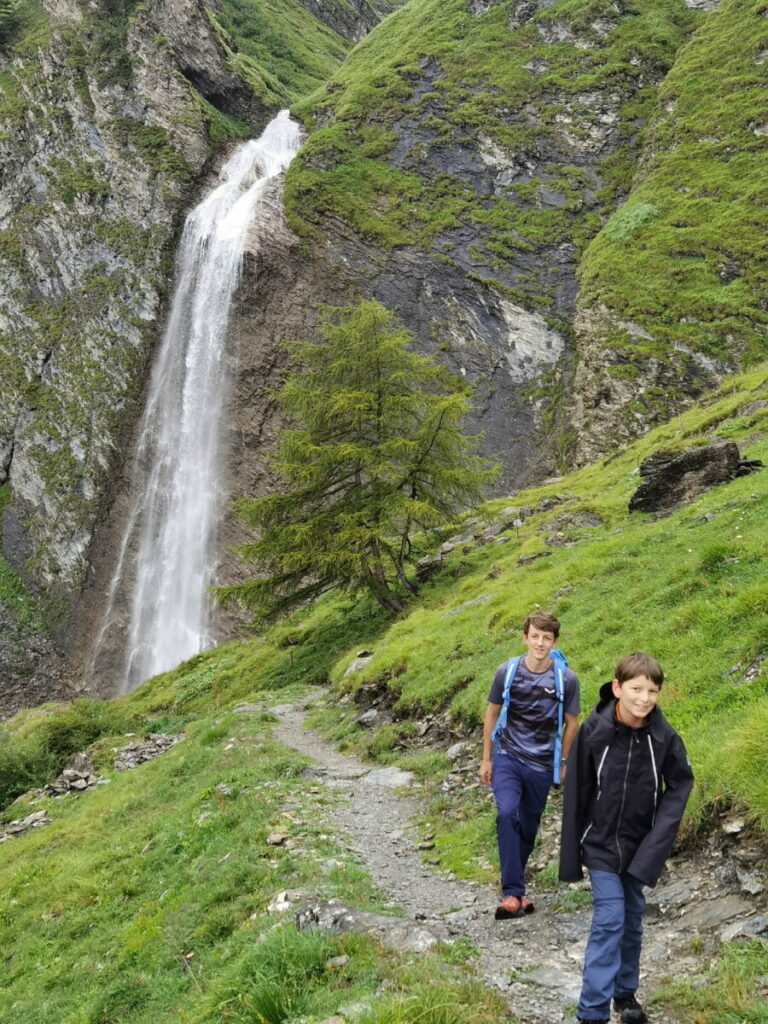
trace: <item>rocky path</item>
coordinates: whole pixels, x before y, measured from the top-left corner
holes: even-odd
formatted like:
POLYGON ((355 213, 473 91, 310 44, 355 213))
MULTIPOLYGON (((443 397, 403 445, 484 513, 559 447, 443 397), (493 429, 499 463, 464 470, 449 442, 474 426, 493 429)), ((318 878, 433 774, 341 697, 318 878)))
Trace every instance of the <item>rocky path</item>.
MULTIPOLYGON (((428 867, 418 846, 419 837, 412 822, 419 809, 418 801, 402 790, 410 778, 395 768, 376 768, 343 753, 304 726, 304 708, 287 705, 272 709, 279 717, 275 738, 314 760, 313 774, 341 796, 332 814, 343 836, 380 889, 411 919, 442 938, 466 937, 478 948, 477 971, 486 983, 503 991, 512 1014, 524 1024, 553 1024, 574 1020, 573 1011, 579 994, 581 961, 589 924, 589 909, 565 913, 552 910, 556 894, 531 892, 537 912, 521 919, 495 922, 496 891, 491 887, 459 880, 448 872, 428 867)), ((693 860, 675 864, 674 878, 649 893, 640 994, 646 1000, 661 977, 689 975, 701 978, 700 970, 723 937, 768 932, 768 920, 759 913, 758 901, 764 901, 763 879, 755 867, 760 853, 747 845, 729 852, 719 847, 708 849, 693 860)), ((678 1024, 674 1019, 654 1011, 653 1024, 678 1024)), ((732 821, 729 835, 739 837, 744 827, 732 821)))

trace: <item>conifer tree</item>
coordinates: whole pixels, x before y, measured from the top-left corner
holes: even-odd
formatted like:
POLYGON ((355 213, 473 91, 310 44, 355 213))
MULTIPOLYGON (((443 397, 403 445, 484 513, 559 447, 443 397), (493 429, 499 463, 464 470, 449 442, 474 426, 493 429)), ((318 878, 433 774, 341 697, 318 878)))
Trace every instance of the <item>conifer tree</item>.
POLYGON ((0 0, 0 41, 10 38, 18 23, 20 15, 21 0, 0 0))
POLYGON ((483 487, 496 476, 496 467, 476 453, 477 438, 465 434, 460 426, 471 405, 467 385, 429 358, 409 350, 414 337, 395 322, 393 314, 375 300, 348 307, 324 307, 320 341, 284 342, 297 368, 288 375, 277 397, 294 425, 281 431, 273 463, 286 485, 280 493, 236 501, 236 512, 255 530, 258 540, 239 549, 243 558, 255 567, 256 575, 245 582, 217 589, 220 600, 239 602, 253 611, 257 623, 267 622, 334 587, 355 591, 368 590, 389 613, 402 610, 404 597, 417 591, 409 572, 414 534, 437 526, 482 498, 483 487))

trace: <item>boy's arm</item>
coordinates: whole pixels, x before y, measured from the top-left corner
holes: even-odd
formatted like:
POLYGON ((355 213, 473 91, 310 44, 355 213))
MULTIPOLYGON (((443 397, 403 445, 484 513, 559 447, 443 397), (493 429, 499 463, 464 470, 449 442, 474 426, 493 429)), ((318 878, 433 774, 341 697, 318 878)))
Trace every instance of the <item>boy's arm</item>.
MULTIPOLYGON (((578 730, 579 722, 578 715, 566 714, 564 716, 565 725, 562 737, 562 749, 561 756, 562 762, 568 761, 574 738, 578 730)), ((566 763, 561 763, 560 770, 560 783, 563 784, 565 780, 567 767, 566 763)))
POLYGON ((628 872, 648 886, 655 886, 673 846, 675 838, 693 783, 693 774, 684 744, 676 734, 661 768, 665 789, 657 808, 654 824, 639 846, 628 868, 628 872))
POLYGON ((492 770, 492 734, 503 705, 489 702, 485 713, 483 733, 483 750, 479 774, 481 782, 487 786, 491 784, 492 770))
MULTIPOLYGON (((569 670, 566 676, 566 700, 564 716, 564 728, 562 736, 562 744, 561 759, 566 762, 569 757, 573 740, 578 729, 580 704, 580 684, 577 676, 569 670)), ((566 765, 561 764, 560 779, 561 786, 564 782, 566 773, 566 765)))

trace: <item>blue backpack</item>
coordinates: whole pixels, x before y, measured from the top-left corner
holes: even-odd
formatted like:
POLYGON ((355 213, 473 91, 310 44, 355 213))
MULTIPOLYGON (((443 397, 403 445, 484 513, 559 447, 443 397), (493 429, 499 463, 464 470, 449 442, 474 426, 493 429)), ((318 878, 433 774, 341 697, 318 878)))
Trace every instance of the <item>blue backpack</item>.
MULTIPOLYGON (((553 771, 553 781, 555 785, 560 785, 560 764, 562 748, 562 732, 564 720, 564 699, 565 695, 564 676, 564 671, 568 663, 565 655, 558 648, 554 648, 549 652, 553 663, 556 696, 558 704, 556 738, 555 736, 553 771)), ((522 655, 511 659, 508 663, 505 679, 503 692, 502 707, 492 734, 492 742, 495 744, 501 731, 506 727, 511 685, 515 677, 522 655)))

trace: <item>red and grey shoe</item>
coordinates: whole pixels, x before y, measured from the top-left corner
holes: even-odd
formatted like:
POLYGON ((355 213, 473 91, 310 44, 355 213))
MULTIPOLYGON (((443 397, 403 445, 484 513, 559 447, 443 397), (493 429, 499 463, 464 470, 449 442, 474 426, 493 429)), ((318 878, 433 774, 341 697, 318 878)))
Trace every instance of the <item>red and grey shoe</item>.
POLYGON ((499 920, 522 917, 525 913, 520 896, 510 895, 502 898, 495 912, 495 919, 499 920))

